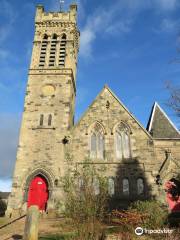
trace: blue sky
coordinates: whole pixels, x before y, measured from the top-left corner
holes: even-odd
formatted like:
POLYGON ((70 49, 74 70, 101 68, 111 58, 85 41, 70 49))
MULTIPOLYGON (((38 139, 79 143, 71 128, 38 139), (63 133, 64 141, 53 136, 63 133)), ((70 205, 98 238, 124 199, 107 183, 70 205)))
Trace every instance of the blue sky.
MULTIPOLYGON (((169 96, 168 92, 165 88, 165 81, 171 81, 175 85, 179 85, 180 65, 173 61, 179 57, 177 51, 180 41, 180 0, 116 0, 112 1, 104 0, 78 0, 78 23, 81 34, 77 81, 76 120, 80 117, 105 84, 107 84, 142 124, 146 127, 147 122, 153 102, 157 101, 168 114, 175 124, 180 127, 178 120, 170 109, 165 104, 169 96)), ((46 11, 57 11, 59 8, 59 0, 15 0, 0 0, 0 93, 0 154, 0 190, 10 190, 11 178, 15 161, 17 143, 27 79, 28 69, 30 61, 34 29, 34 24, 35 6, 38 4, 43 4, 46 11)), ((67 9, 69 4, 73 1, 65 0, 65 4, 64 9, 67 9)))

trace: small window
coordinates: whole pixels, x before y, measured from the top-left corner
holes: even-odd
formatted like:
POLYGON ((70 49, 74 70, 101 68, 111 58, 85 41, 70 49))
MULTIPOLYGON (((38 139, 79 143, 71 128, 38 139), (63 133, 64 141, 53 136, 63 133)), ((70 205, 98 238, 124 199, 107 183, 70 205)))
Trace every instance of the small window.
POLYGON ((128 196, 129 194, 129 180, 126 178, 124 178, 123 181, 123 195, 128 196))
POLYGON ((112 196, 115 194, 115 188, 114 179, 113 178, 109 178, 108 181, 108 193, 111 197, 112 196))
POLYGON ((144 192, 144 180, 142 178, 138 178, 137 181, 137 193, 138 195, 142 195, 144 192))
POLYGON ((42 113, 40 116, 40 126, 43 126, 44 115, 42 113))
POLYGON ((52 117, 51 113, 48 117, 48 126, 51 126, 52 122, 52 117))

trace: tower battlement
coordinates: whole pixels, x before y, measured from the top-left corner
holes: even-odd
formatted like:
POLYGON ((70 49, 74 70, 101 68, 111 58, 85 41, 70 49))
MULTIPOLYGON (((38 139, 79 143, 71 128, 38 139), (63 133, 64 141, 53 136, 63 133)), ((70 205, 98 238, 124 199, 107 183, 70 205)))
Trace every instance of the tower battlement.
POLYGON ((43 22, 49 21, 56 22, 62 21, 65 22, 69 22, 76 23, 77 15, 77 5, 75 4, 71 4, 69 8, 69 11, 65 12, 59 12, 61 11, 55 12, 45 12, 44 9, 43 5, 37 5, 36 9, 36 13, 35 22, 37 24, 43 22))

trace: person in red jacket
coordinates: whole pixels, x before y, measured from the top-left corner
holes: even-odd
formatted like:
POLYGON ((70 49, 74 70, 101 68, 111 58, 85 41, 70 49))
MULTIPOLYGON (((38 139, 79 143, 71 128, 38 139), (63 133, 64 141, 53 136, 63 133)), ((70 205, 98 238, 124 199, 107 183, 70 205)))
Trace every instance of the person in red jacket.
POLYGON ((169 207, 169 209, 172 213, 175 212, 180 212, 180 181, 179 181, 174 178, 171 179, 165 183, 166 199, 168 203, 169 207))

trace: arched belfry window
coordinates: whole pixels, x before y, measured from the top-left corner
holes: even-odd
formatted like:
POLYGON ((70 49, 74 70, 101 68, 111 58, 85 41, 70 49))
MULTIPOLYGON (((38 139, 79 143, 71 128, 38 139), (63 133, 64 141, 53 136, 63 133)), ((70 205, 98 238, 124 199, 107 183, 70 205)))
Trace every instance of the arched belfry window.
POLYGON ((47 51, 48 37, 46 34, 45 34, 42 41, 40 53, 39 66, 40 67, 44 67, 45 66, 47 51))
POLYGON ((116 157, 119 159, 126 158, 130 158, 131 156, 130 136, 130 132, 128 127, 125 124, 121 123, 116 127, 115 136, 115 147, 116 157))
POLYGON ((102 127, 99 123, 95 123, 95 125, 93 127, 91 131, 90 138, 90 157, 92 158, 96 158, 103 159, 104 157, 104 132, 102 127))
POLYGON ((129 182, 128 178, 124 178, 123 181, 123 195, 128 196, 130 193, 129 186, 129 182))
POLYGON ((65 66, 65 62, 66 52, 66 36, 67 35, 63 34, 60 41, 60 45, 59 56, 59 64, 58 62, 59 66, 63 66, 61 67, 65 66))
POLYGON ((144 182, 143 178, 138 178, 137 181, 137 193, 138 195, 142 195, 144 192, 144 182))
POLYGON ((49 58, 49 66, 55 66, 56 64, 56 52, 57 40, 57 36, 58 35, 54 34, 51 39, 50 53, 49 58))

